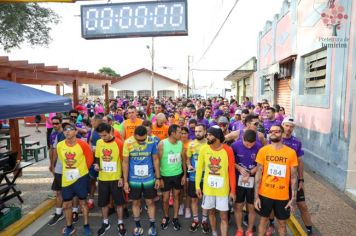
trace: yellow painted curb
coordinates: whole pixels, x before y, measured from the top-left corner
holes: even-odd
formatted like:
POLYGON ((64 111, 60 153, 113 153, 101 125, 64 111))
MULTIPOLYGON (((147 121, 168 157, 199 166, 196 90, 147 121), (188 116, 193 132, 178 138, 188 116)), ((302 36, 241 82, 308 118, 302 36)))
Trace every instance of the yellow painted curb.
POLYGON ((56 202, 54 199, 49 199, 40 204, 40 205, 21 218, 21 219, 15 222, 9 226, 3 231, 0 234, 0 236, 14 236, 16 235, 23 230, 41 216, 54 206, 56 202))
POLYGON ((301 225, 300 225, 298 221, 292 213, 290 217, 287 221, 287 224, 293 234, 293 236, 307 236, 307 234, 303 229, 301 225))

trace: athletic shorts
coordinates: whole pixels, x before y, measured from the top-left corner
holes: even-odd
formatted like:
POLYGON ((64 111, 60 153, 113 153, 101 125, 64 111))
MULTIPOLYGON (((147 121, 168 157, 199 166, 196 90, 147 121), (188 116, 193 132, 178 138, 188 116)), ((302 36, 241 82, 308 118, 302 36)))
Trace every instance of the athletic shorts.
POLYGON ((254 204, 254 188, 247 188, 239 186, 237 186, 236 191, 236 203, 244 203, 245 201, 249 204, 254 204))
POLYGON ((202 206, 203 209, 207 209, 207 210, 216 208, 214 209, 221 211, 228 211, 229 209, 229 196, 211 196, 203 195, 202 206))
POLYGON ((285 206, 288 204, 289 200, 276 200, 272 199, 259 195, 259 197, 261 201, 261 209, 260 211, 256 210, 256 211, 260 216, 265 217, 269 217, 273 209, 276 218, 280 220, 287 220, 290 216, 290 211, 289 209, 285 209, 285 206))
POLYGON ((89 187, 90 183, 89 179, 89 175, 88 174, 84 176, 79 178, 77 181, 70 185, 65 187, 62 187, 62 194, 63 200, 64 202, 69 201, 71 201, 76 195, 80 200, 84 200, 86 199, 89 192, 89 187))
POLYGON ((53 182, 51 188, 51 190, 56 191, 61 191, 62 189, 62 174, 55 173, 54 176, 53 182))
POLYGON ((157 191, 154 187, 155 183, 154 179, 153 182, 143 183, 135 183, 133 182, 129 183, 130 191, 128 195, 129 199, 134 200, 138 200, 142 198, 142 195, 144 199, 152 199, 156 197, 157 195, 157 191))
POLYGON ((99 179, 98 184, 98 205, 99 207, 103 207, 107 206, 110 202, 110 196, 112 196, 113 201, 116 206, 120 206, 125 204, 124 194, 123 189, 122 187, 118 187, 118 181, 100 181, 99 179))
POLYGON ((172 190, 173 188, 177 190, 180 190, 184 187, 181 185, 182 175, 181 173, 180 175, 165 177, 166 176, 162 176, 162 179, 164 183, 164 188, 161 189, 162 192, 166 192, 172 190))
POLYGON ((99 172, 94 169, 94 166, 93 163, 89 169, 89 175, 91 179, 97 179, 99 172))
MULTIPOLYGON (((195 185, 195 181, 188 181, 188 196, 192 198, 197 198, 195 185)), ((201 181, 200 187, 202 191, 203 189, 203 183, 201 181)))

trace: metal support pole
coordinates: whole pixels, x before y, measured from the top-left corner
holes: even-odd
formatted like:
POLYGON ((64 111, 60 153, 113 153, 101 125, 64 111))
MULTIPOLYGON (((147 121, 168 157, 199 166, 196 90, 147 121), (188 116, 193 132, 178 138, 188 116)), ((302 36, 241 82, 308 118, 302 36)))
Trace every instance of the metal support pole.
POLYGON ((154 89, 154 52, 155 54, 154 49, 154 37, 152 37, 152 42, 151 49, 152 47, 151 51, 152 49, 151 54, 151 66, 152 64, 151 69, 151 94, 153 98, 155 96, 154 89))

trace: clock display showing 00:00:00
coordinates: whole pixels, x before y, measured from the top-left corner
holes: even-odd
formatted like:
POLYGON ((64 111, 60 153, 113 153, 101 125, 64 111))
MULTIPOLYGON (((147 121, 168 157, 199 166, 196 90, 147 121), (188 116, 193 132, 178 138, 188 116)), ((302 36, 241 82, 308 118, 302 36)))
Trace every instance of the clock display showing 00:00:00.
POLYGON ((162 4, 154 6, 138 6, 136 7, 126 6, 119 8, 105 7, 99 8, 93 8, 87 9, 85 16, 85 26, 87 31, 108 31, 113 30, 113 26, 119 30, 128 31, 132 28, 133 31, 147 28, 151 28, 147 30, 158 29, 167 29, 172 30, 172 28, 184 29, 184 15, 185 13, 183 4, 176 3, 169 6, 162 4), (115 14, 115 10, 119 11, 115 14))

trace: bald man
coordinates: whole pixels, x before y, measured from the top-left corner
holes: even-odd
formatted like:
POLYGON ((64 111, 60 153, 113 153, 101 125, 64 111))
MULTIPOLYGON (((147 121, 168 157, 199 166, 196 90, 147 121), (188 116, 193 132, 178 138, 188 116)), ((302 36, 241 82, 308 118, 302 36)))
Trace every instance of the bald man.
POLYGON ((153 134, 159 138, 161 140, 162 140, 168 137, 168 127, 166 124, 167 120, 165 115, 162 113, 158 113, 156 116, 156 122, 153 124, 152 129, 152 134, 153 134))

